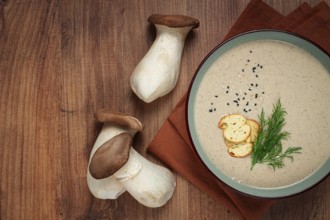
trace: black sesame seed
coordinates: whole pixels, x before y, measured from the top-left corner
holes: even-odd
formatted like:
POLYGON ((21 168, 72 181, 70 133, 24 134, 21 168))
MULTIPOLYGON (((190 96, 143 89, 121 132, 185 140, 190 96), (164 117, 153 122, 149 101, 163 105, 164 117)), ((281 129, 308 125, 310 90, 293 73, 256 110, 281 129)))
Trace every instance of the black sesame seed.
POLYGON ((249 104, 249 102, 247 102, 246 105, 247 107, 249 104))
POLYGON ((246 91, 244 94, 245 95, 247 95, 246 91))
POLYGON ((260 66, 260 68, 263 68, 263 66, 260 66))
POLYGON ((245 97, 243 97, 242 100, 245 100, 245 97))
POLYGON ((256 75, 256 78, 258 78, 258 75, 256 75))
POLYGON ((232 101, 238 104, 238 101, 236 100, 232 101))
POLYGON ((248 62, 250 62, 249 58, 247 61, 248 62))
POLYGON ((228 106, 231 104, 227 103, 227 107, 228 106))
POLYGON ((257 103, 255 103, 254 106, 257 106, 257 103))
POLYGON ((231 87, 227 86, 227 90, 228 89, 231 87))
POLYGON ((244 72, 244 69, 242 69, 242 72, 244 72))
POLYGON ((254 86, 258 87, 258 84, 257 84, 254 86))
POLYGON ((237 106, 239 106, 239 103, 237 103, 237 106))
POLYGON ((252 53, 252 50, 250 50, 250 53, 252 53))
POLYGON ((251 109, 248 110, 251 111, 251 109))
POLYGON ((240 101, 240 98, 239 98, 236 100, 240 101))
POLYGON ((226 91, 226 93, 229 93, 229 91, 226 91))
POLYGON ((255 98, 258 98, 258 94, 255 94, 255 98))
POLYGON ((253 89, 250 88, 247 90, 251 91, 253 89))
POLYGON ((209 112, 213 112, 213 110, 211 109, 209 109, 209 112))
POLYGON ((236 97, 237 96, 240 94, 236 93, 236 97))
POLYGON ((262 92, 262 94, 265 94, 265 92, 262 92))
POLYGON ((249 85, 254 86, 254 84, 252 83, 249 85))
POLYGON ((213 111, 216 111, 216 108, 214 108, 213 111))
POLYGON ((216 98, 218 98, 218 95, 215 95, 216 98))
POLYGON ((213 105, 213 103, 210 104, 213 105))

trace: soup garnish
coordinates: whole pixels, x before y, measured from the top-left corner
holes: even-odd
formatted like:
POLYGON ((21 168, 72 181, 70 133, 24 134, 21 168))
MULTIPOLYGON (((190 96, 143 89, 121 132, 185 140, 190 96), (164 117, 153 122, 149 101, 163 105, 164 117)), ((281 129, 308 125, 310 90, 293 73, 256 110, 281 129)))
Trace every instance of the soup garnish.
POLYGON ((282 131, 282 129, 285 124, 285 117, 284 117, 287 113, 281 104, 280 99, 279 99, 273 107, 272 115, 266 119, 265 114, 263 108, 260 117, 259 115, 260 125, 260 130, 253 146, 252 156, 251 154, 252 161, 251 170, 258 163, 265 163, 270 166, 272 166, 274 170, 277 168, 281 168, 285 166, 283 159, 288 157, 293 162, 293 153, 301 153, 301 147, 290 147, 286 149, 283 154, 282 147, 282 141, 289 139, 290 133, 286 131, 282 131))

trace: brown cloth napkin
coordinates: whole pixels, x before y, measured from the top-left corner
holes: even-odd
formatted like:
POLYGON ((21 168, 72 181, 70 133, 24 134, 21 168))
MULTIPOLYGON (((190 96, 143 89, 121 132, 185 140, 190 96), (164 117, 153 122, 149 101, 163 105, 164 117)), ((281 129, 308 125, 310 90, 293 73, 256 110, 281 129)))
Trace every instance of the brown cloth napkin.
MULTIPOLYGON (((172 112, 150 144, 147 150, 162 161, 172 169, 192 183, 201 190, 210 196, 237 215, 245 219, 259 219, 271 206, 276 200, 254 198, 239 193, 216 179, 200 160, 196 154, 190 141, 187 129, 185 111, 187 94, 185 94, 172 112)), ((314 41, 330 53, 330 10, 326 3, 322 2, 313 8, 306 3, 304 3, 288 15, 284 16, 279 13, 261 0, 252 0, 247 6, 228 33, 225 38, 226 39, 243 32, 256 29, 273 28, 286 30, 300 34, 314 41)))

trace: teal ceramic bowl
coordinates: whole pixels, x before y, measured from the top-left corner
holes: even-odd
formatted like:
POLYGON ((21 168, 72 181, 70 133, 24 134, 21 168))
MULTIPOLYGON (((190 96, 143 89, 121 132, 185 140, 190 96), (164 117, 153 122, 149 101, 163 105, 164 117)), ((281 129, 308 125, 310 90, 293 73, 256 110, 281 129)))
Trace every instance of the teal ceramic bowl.
MULTIPOLYGON (((196 114, 199 113, 195 109, 199 89, 203 80, 210 73, 208 71, 217 60, 222 59, 223 55, 232 49, 247 42, 252 42, 260 40, 271 40, 278 41, 294 45, 304 50, 321 63, 330 75, 330 57, 324 50, 314 43, 307 39, 292 33, 275 30, 257 30, 238 35, 222 43, 209 53, 198 68, 191 83, 188 95, 188 99, 186 108, 187 114, 187 125, 191 140, 197 154, 202 162, 216 178, 241 193, 256 197, 269 198, 278 198, 290 196, 303 192, 317 184, 329 174, 330 168, 330 156, 323 157, 322 161, 320 161, 319 166, 298 181, 285 185, 273 187, 263 187, 246 184, 239 182, 219 168, 210 157, 210 155, 206 152, 200 137, 196 120, 196 114)), ((225 73, 218 77, 226 77, 225 73)), ((241 109, 243 114, 245 110, 241 109)), ((214 104, 211 102, 210 106, 214 104)), ((216 109, 209 109, 211 111, 216 109)), ((217 143, 214 144, 216 148, 217 143)), ((330 100, 325 100, 329 102, 330 100)))

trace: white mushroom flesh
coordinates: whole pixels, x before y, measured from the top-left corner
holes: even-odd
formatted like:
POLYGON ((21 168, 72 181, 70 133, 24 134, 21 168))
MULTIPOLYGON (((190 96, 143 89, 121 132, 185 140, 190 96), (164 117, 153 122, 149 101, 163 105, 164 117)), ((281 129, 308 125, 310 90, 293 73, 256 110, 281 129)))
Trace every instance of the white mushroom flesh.
POLYGON ((121 169, 117 171, 114 175, 124 186, 129 193, 138 201, 142 204, 148 207, 154 208, 162 206, 171 198, 174 192, 176 184, 175 179, 171 172, 167 169, 161 166, 155 164, 149 161, 142 156, 131 147, 129 159, 125 165, 121 169))
POLYGON ((132 74, 130 84, 131 82, 131 87, 135 94, 146 103, 150 103, 156 99, 169 93, 175 86, 179 75, 182 51, 184 46, 185 39, 187 35, 192 28, 192 26, 185 27, 173 28, 163 25, 156 24, 157 34, 156 38, 150 49, 138 64, 132 74))
POLYGON ((161 166, 152 163, 142 156, 131 147, 129 153, 128 161, 117 171, 112 176, 101 179, 97 179, 92 176, 89 170, 89 166, 95 152, 106 142, 112 138, 122 133, 127 132, 133 137, 137 131, 130 129, 121 127, 115 124, 109 123, 105 123, 92 149, 87 171, 87 180, 88 186, 91 192, 96 198, 103 199, 116 199, 127 190, 135 199, 145 206, 155 208, 163 205, 172 197, 176 184, 173 174, 167 169, 161 166))
MULTIPOLYGON (((91 159, 97 150, 107 141, 117 135, 124 132, 128 132, 127 130, 118 126, 109 123, 105 123, 92 149, 88 165, 87 174, 87 182, 89 189, 93 195, 97 198, 102 199, 117 199, 120 195, 126 191, 123 185, 113 176, 107 178, 99 179, 94 178, 90 173, 89 166, 91 159)), ((133 137, 136 131, 130 130, 130 132, 133 137)))

